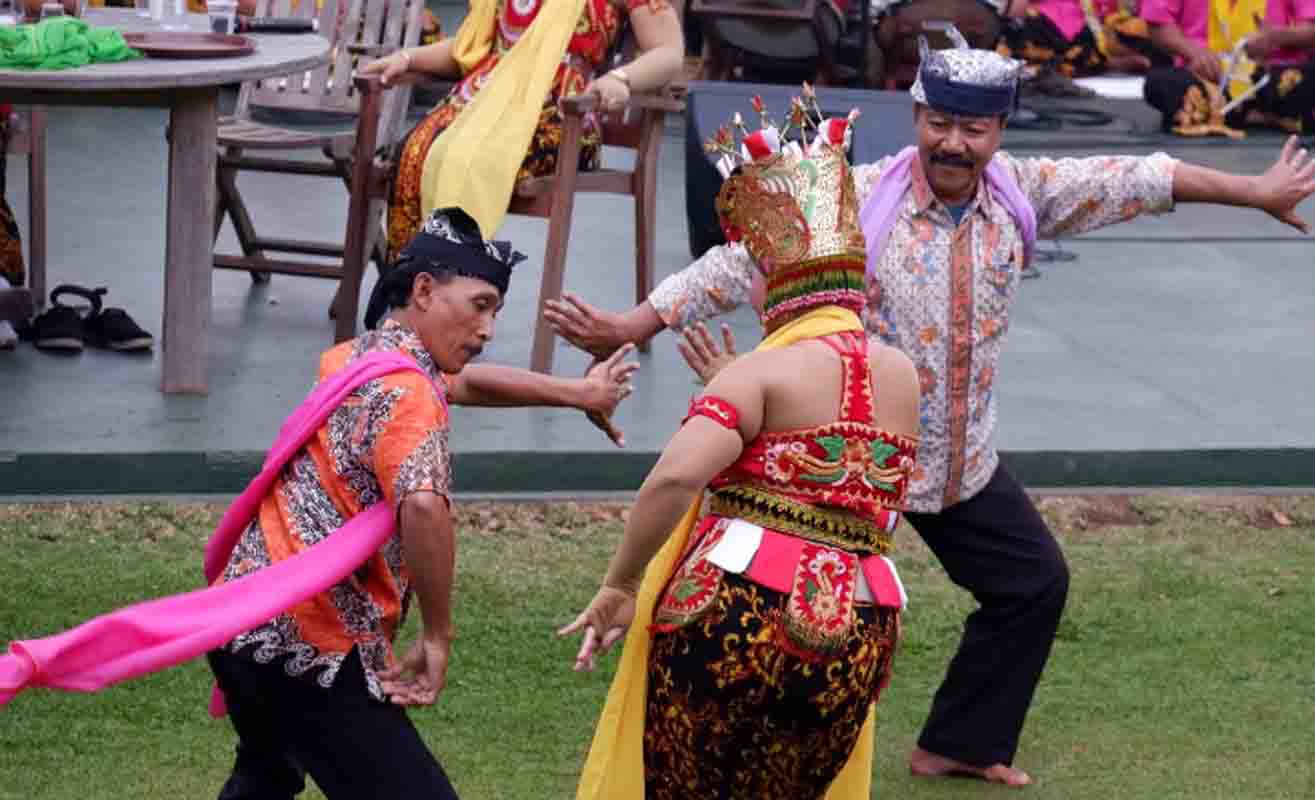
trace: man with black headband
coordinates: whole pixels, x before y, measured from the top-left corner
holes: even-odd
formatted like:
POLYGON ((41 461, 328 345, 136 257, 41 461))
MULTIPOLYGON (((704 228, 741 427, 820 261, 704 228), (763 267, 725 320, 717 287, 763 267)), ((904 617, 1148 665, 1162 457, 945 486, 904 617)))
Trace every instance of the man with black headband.
MULTIPOLYGON (((955 31, 956 48, 925 53, 913 94, 917 147, 854 170, 861 218, 868 245, 868 303, 864 319, 869 335, 904 351, 915 362, 921 381, 921 445, 906 514, 955 582, 973 593, 981 606, 966 621, 964 634, 909 763, 916 775, 969 774, 1013 786, 1030 783, 1029 775, 1012 765, 1025 716, 1049 653, 1066 598, 1069 575, 1060 548, 1020 486, 999 463, 994 441, 996 413, 994 385, 1013 300, 1036 238, 1079 233, 1149 213, 1168 213, 1176 202, 1208 202, 1255 208, 1306 232, 1294 208, 1315 190, 1315 163, 1290 139, 1277 162, 1261 176, 1236 176, 1174 160, 1161 152, 1147 157, 1015 158, 998 150, 1007 118, 1016 106, 1021 63, 987 51, 969 49, 955 31)), ((626 342, 644 341, 665 327, 680 329, 746 303, 755 266, 743 247, 735 244, 714 248, 687 269, 664 280, 643 304, 622 315, 601 311, 570 295, 548 312, 559 334, 598 356, 626 342)), ((712 345, 705 333, 693 343, 712 345)))
POLYGON ((284 468, 233 548, 217 584, 239 580, 342 534, 339 529, 382 501, 394 510, 398 526, 381 548, 340 582, 209 653, 239 739, 235 769, 219 797, 283 800, 301 792, 307 771, 328 798, 456 798, 444 772, 404 713, 404 706, 432 704, 443 689, 453 633, 451 610, 454 547, 447 404, 578 406, 595 413, 605 426, 616 404, 630 392, 629 377, 637 365, 623 363, 621 350, 576 381, 511 368, 468 364, 492 338, 495 316, 502 305, 514 265, 524 258, 504 242, 485 242, 473 220, 457 208, 436 211, 370 297, 367 334, 332 348, 320 360, 322 384, 386 356, 419 368, 390 372, 359 383, 284 468), (421 613, 423 632, 405 655, 393 653, 393 642, 413 595, 421 613))

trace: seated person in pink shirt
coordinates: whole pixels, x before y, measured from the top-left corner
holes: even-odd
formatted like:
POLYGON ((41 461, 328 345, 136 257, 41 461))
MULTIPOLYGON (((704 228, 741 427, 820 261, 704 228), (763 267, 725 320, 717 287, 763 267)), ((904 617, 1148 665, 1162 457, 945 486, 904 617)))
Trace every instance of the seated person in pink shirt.
POLYGON ((1107 72, 1144 73, 1154 66, 1169 66, 1172 62, 1172 57, 1151 42, 1146 22, 1129 12, 1119 0, 1092 0, 1090 17, 1084 8, 1083 0, 1011 0, 1004 13, 1012 19, 997 50, 1003 55, 1020 59, 1030 64, 1050 67, 1065 77, 1079 77, 1107 72))
MULTIPOLYGON (((1247 78, 1254 84, 1268 74, 1268 82, 1230 111, 1223 120, 1230 126, 1268 126, 1299 134, 1315 131, 1315 0, 1235 0, 1217 0, 1216 17, 1235 20, 1231 30, 1210 30, 1211 0, 1145 0, 1142 13, 1151 25, 1153 40, 1176 55, 1177 66, 1152 72, 1146 80, 1145 99, 1164 114, 1163 128, 1182 133, 1191 132, 1210 116, 1208 85, 1228 84, 1221 53, 1238 48, 1255 63, 1249 74, 1232 76, 1247 78), (1263 22, 1257 9, 1264 5, 1263 22)), ((1229 86, 1219 87, 1227 98, 1229 86)))

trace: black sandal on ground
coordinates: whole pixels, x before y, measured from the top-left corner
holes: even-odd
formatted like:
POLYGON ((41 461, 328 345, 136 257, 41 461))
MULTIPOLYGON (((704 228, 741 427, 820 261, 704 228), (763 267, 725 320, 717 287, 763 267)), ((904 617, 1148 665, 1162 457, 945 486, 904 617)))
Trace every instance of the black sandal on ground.
POLYGON ((95 346, 121 352, 142 351, 151 349, 154 341, 152 335, 144 330, 121 308, 107 308, 99 313, 91 316, 86 323, 87 342, 95 346))
POLYGON ((80 286, 64 284, 55 288, 50 295, 51 307, 33 320, 31 326, 23 331, 24 338, 30 339, 38 349, 66 352, 80 352, 84 347, 87 319, 101 313, 101 298, 108 290, 101 288, 93 291, 80 286), (70 295, 89 300, 91 313, 84 315, 83 309, 59 303, 59 298, 64 295, 70 295))

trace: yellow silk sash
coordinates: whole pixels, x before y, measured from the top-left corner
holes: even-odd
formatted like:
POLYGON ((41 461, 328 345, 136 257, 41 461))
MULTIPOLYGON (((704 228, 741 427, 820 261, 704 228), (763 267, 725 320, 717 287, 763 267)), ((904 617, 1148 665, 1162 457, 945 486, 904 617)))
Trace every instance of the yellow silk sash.
MULTIPOLYGON (((476 220, 485 238, 494 236, 507 212, 519 170, 528 152, 546 98, 587 0, 542 0, 543 4, 530 26, 497 64, 453 123, 435 139, 426 156, 421 177, 421 211, 423 217, 439 207, 460 206, 476 220)), ((453 53, 464 74, 474 68, 492 47, 496 24, 497 0, 473 0, 471 10, 457 33, 453 53)))

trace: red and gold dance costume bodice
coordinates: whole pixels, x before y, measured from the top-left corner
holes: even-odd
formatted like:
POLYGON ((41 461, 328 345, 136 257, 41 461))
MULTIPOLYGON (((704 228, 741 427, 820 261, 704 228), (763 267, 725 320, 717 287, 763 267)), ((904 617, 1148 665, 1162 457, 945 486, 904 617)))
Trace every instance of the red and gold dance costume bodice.
MULTIPOLYGON (((747 443, 740 457, 710 483, 708 511, 655 611, 654 630, 669 630, 693 621, 711 606, 724 571, 739 572, 755 582, 788 594, 781 644, 800 653, 824 653, 842 644, 853 620, 856 601, 901 608, 905 600, 892 563, 886 559, 915 460, 917 440, 885 431, 872 424, 873 397, 865 340, 861 333, 851 332, 822 339, 840 354, 844 368, 841 412, 837 421, 806 429, 763 433, 747 443)), ((690 416, 700 415, 737 431, 738 409, 721 398, 703 394, 691 403, 690 416)))

